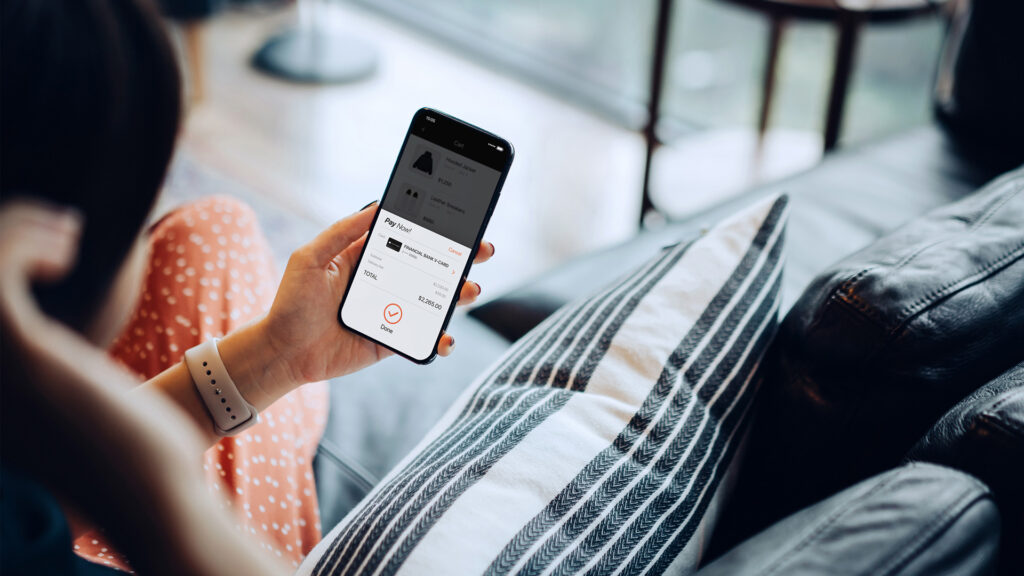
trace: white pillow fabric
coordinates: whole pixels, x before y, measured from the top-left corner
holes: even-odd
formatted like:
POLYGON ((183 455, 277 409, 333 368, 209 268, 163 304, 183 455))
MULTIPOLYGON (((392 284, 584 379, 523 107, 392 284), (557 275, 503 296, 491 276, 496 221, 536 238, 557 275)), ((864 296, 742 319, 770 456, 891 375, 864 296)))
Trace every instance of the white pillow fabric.
POLYGON ((695 570, 709 534, 742 433, 743 424, 759 381, 757 367, 776 330, 787 199, 774 197, 746 209, 692 242, 669 247, 635 271, 594 296, 567 305, 520 340, 460 398, 427 437, 313 550, 298 572, 320 576, 398 574, 442 575, 580 573, 610 574, 685 573, 695 570))

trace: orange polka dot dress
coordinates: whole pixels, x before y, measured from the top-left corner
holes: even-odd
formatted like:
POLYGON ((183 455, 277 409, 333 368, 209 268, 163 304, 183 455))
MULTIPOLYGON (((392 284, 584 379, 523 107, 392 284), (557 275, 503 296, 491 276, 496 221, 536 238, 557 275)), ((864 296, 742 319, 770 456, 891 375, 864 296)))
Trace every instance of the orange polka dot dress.
MULTIPOLYGON (((271 253, 252 210, 235 199, 215 197, 190 204, 171 213, 154 227, 150 242, 151 250, 142 295, 127 328, 111 347, 111 354, 147 380, 182 360, 184 351, 212 337, 220 337, 268 310, 276 289, 271 253)), ((210 488, 237 517, 239 529, 257 536, 261 546, 296 566, 321 538, 319 514, 311 462, 327 421, 328 391, 324 382, 298 388, 261 413, 261 422, 235 437, 221 439, 201 460, 210 488)), ((75 540, 74 549, 80 556, 97 563, 130 571, 127 560, 114 552, 97 530, 75 540)))

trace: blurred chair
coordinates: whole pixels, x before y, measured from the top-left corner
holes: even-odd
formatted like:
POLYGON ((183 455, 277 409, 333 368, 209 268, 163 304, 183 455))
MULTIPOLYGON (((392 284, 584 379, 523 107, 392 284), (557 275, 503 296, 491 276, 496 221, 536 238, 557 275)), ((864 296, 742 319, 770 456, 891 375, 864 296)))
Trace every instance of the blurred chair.
POLYGON ((787 22, 793 20, 812 20, 832 23, 837 28, 838 40, 834 57, 834 69, 831 85, 825 125, 824 148, 826 152, 833 150, 838 143, 849 84, 855 65, 855 54, 864 23, 887 22, 908 19, 932 13, 943 6, 947 0, 722 0, 761 12, 770 20, 769 46, 767 51, 758 129, 762 138, 767 130, 775 85, 778 58, 787 22))

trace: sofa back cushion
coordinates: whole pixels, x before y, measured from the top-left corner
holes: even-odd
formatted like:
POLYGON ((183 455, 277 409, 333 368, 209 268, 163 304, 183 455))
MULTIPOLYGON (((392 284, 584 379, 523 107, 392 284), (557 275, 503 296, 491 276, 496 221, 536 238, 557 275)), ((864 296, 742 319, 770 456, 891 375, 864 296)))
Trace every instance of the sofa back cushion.
POLYGON ((1024 73, 1020 70, 1024 59, 1024 45, 1019 38, 1020 23, 1024 20, 1024 2, 982 0, 971 2, 958 2, 941 61, 936 89, 936 110, 938 118, 963 148, 960 152, 992 168, 1008 170, 1024 162, 1024 140, 1019 136, 1024 129, 1024 73))
POLYGON ((752 434, 747 468, 740 482, 734 510, 727 515, 727 545, 783 516, 869 476, 896 465, 917 440, 954 404, 1024 358, 1024 168, 1003 176, 970 197, 933 212, 906 225, 820 274, 783 321, 771 355, 773 362, 752 434))

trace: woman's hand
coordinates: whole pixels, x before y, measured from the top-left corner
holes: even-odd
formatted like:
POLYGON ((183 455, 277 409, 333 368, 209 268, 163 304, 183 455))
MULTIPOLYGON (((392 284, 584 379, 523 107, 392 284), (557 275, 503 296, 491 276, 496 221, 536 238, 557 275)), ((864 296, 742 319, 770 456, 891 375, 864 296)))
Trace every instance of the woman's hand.
MULTIPOLYGON (((262 375, 256 374, 265 392, 276 397, 299 385, 351 373, 370 365, 392 354, 389 350, 344 329, 337 320, 338 308, 365 242, 368 228, 378 207, 376 203, 334 224, 308 244, 294 252, 289 261, 272 307, 265 318, 251 326, 251 338, 263 339, 277 366, 261 366, 262 375)), ((480 293, 480 285, 468 280, 463 285, 458 303, 462 305, 472 303, 480 293)), ((482 242, 474 262, 486 262, 494 254, 494 246, 488 242, 482 242)), ((444 334, 438 347, 438 355, 445 356, 451 353, 455 341, 450 335, 444 334)), ((232 355, 230 343, 226 354, 232 355)))

